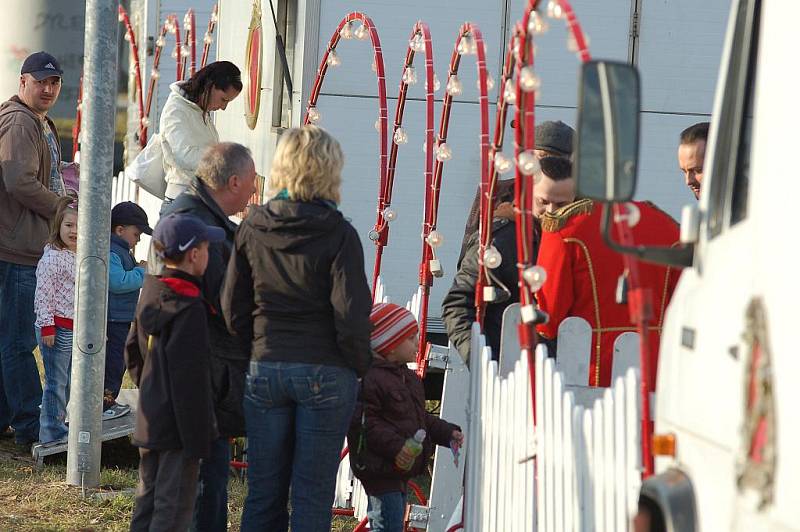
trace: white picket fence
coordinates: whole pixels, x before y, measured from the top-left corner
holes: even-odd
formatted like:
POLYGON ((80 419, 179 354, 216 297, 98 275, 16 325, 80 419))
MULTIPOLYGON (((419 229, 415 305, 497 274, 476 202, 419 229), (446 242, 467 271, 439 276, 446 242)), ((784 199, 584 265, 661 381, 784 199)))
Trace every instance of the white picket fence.
POLYGON ((638 386, 638 337, 631 332, 620 336, 616 344, 612 386, 608 388, 588 388, 588 362, 591 331, 589 324, 579 318, 569 318, 559 329, 558 362, 548 357, 545 346, 539 346, 535 354, 536 396, 536 428, 533 423, 528 353, 503 350, 503 357, 515 357, 513 361, 494 362, 477 326, 473 328, 471 389, 469 406, 468 445, 463 530, 477 531, 511 530, 556 532, 567 531, 629 531, 631 519, 636 512, 641 471, 640 454, 640 417, 638 386), (505 376, 499 372, 499 367, 511 368, 505 376))

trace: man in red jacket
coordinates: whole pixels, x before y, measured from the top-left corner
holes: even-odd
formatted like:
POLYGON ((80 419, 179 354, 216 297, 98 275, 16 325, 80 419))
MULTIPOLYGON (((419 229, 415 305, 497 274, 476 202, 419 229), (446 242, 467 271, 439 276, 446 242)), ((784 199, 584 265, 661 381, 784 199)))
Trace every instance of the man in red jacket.
MULTIPOLYGON (((543 234, 537 262, 547 271, 547 280, 537 294, 538 305, 551 316, 549 322, 538 327, 539 334, 547 340, 555 340, 560 323, 566 318, 576 316, 587 320, 592 328, 591 358, 588 384, 594 386, 610 386, 614 341, 622 332, 636 331, 627 305, 616 302, 616 291, 619 277, 626 272, 623 256, 606 245, 601 232, 603 206, 586 198, 573 202, 553 213, 545 213, 541 219, 543 234)), ((665 310, 679 277, 679 272, 674 268, 639 262, 640 287, 651 290, 654 316, 649 340, 651 352, 651 390, 654 386, 661 327, 665 310)), ((640 221, 631 229, 636 245, 673 246, 679 241, 679 228, 672 218, 648 202, 633 202, 640 214, 640 221)))

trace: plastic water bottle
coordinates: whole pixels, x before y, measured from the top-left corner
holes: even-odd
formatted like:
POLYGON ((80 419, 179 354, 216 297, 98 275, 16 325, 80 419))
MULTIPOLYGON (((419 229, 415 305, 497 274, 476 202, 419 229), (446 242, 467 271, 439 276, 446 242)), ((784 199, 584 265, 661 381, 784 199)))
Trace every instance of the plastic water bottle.
POLYGON ((410 470, 414 464, 415 461, 422 451, 423 447, 423 443, 426 437, 426 432, 423 428, 416 431, 413 437, 407 439, 395 459, 395 465, 396 469, 402 472, 406 472, 410 470))

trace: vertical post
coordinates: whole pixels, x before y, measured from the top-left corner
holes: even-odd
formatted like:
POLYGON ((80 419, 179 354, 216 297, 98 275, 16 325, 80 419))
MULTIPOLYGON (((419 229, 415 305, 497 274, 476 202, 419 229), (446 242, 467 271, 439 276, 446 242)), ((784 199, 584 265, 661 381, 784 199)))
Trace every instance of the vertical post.
POLYGON ((86 0, 85 36, 84 113, 86 142, 83 146, 80 177, 79 218, 76 294, 76 316, 72 366, 67 469, 67 483, 84 487, 93 487, 99 485, 102 426, 101 417, 105 353, 111 188, 116 100, 118 21, 118 0, 86 0))

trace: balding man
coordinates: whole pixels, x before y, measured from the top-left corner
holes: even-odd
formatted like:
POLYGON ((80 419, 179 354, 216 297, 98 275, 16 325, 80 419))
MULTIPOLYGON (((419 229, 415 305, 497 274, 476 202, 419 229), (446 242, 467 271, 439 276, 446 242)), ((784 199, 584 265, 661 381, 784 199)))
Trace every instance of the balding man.
POLYGON ((214 389, 215 410, 220 438, 213 444, 211 457, 202 461, 199 478, 198 496, 195 505, 192 530, 227 530, 227 490, 229 466, 229 438, 244 435, 244 420, 242 406, 245 374, 249 360, 250 347, 231 336, 226 328, 220 306, 220 295, 223 279, 231 253, 236 226, 228 217, 244 210, 255 191, 257 175, 250 151, 244 146, 234 143, 219 143, 208 148, 198 166, 195 177, 188 189, 166 206, 164 215, 172 213, 190 213, 200 218, 208 225, 220 227, 226 231, 226 241, 209 245, 209 263, 203 278, 203 294, 213 307, 208 316, 211 351, 212 385, 214 389))

